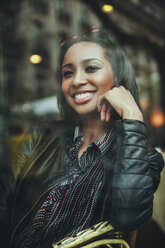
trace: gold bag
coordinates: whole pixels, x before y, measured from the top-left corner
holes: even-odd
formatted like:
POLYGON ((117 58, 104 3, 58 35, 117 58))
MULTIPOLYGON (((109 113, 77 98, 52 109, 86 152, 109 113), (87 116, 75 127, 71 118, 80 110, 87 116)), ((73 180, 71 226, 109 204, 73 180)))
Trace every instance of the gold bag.
POLYGON ((58 242, 52 245, 53 247, 54 248, 77 248, 75 247, 88 248, 97 247, 103 245, 107 246, 108 247, 113 248, 113 245, 120 245, 121 248, 130 248, 130 247, 126 241, 120 238, 120 233, 115 231, 113 226, 111 225, 106 221, 107 222, 102 222, 95 225, 87 229, 81 231, 76 234, 69 237, 65 238, 58 242))

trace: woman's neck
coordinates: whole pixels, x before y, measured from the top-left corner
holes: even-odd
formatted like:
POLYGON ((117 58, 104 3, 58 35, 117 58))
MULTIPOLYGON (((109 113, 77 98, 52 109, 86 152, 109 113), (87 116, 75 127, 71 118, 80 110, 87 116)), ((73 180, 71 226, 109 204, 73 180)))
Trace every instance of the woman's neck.
POLYGON ((83 134, 85 143, 91 144, 89 143, 94 142, 100 138, 108 131, 111 129, 110 123, 103 122, 100 120, 100 116, 83 116, 81 120, 81 127, 83 134))

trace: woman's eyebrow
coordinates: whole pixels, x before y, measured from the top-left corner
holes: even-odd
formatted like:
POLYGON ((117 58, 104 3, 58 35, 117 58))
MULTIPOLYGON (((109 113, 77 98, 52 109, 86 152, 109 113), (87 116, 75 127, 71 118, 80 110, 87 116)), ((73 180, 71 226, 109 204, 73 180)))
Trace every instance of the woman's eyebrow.
POLYGON ((62 69, 66 67, 73 67, 73 64, 71 63, 66 63, 68 64, 64 64, 62 67, 62 69))
MULTIPOLYGON (((95 60, 96 60, 102 63, 103 64, 105 63, 101 60, 97 58, 88 58, 90 59, 85 59, 81 61, 82 64, 95 60)), ((65 63, 62 67, 62 69, 66 68, 67 67, 73 67, 73 63, 67 63, 66 65, 65 63)))
POLYGON ((102 63, 103 64, 105 63, 101 60, 97 58, 88 58, 90 59, 86 59, 82 60, 82 63, 86 63, 91 61, 96 60, 102 63))

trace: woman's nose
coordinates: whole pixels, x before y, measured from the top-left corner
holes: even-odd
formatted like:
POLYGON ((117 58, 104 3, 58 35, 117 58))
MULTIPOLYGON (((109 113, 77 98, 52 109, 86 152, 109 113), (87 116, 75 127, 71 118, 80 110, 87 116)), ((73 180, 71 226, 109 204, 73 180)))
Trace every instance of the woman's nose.
POLYGON ((81 85, 82 84, 86 84, 87 82, 86 76, 84 72, 82 70, 78 70, 75 74, 74 76, 73 83, 75 86, 81 85))

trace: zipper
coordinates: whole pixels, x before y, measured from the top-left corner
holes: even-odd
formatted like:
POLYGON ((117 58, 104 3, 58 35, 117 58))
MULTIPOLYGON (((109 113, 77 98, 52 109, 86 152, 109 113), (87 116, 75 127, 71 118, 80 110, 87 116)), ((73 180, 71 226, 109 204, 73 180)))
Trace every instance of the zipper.
POLYGON ((30 213, 34 208, 42 197, 56 185, 54 184, 41 194, 31 208, 25 215, 18 223, 13 231, 10 242, 9 247, 10 248, 11 248, 12 243, 13 239, 14 236, 16 231, 18 228, 18 227, 23 221, 30 213))

